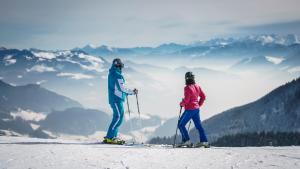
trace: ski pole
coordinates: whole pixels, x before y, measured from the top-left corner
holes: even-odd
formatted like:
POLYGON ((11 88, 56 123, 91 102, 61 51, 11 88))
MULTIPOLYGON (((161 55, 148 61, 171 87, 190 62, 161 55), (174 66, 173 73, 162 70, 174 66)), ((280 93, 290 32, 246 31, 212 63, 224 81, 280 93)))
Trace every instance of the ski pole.
MULTIPOLYGON (((132 130, 132 123, 130 119, 130 113, 131 115, 130 110, 129 104, 128 95, 126 95, 127 106, 129 117, 128 122, 129 120, 130 130, 131 132, 132 130)), ((136 142, 134 136, 133 138, 133 144, 136 142)))
POLYGON ((175 136, 174 136, 173 149, 175 146, 176 140, 178 128, 180 117, 181 117, 182 107, 180 107, 179 115, 176 128, 175 136))
POLYGON ((128 95, 126 95, 127 107, 129 115, 130 118, 130 110, 129 106, 128 95))
MULTIPOLYGON (((135 93, 136 97, 137 106, 139 117, 139 127, 142 127, 140 113, 140 108, 139 104, 138 95, 139 94, 135 93)), ((142 140, 142 135, 140 135, 140 139, 142 140)), ((142 143, 143 145, 143 142, 142 143)))
POLYGON ((138 109, 139 119, 140 117, 140 110, 138 98, 138 94, 136 92, 135 96, 136 95, 137 109, 138 109))
POLYGON ((188 133, 190 131, 191 121, 190 119, 188 127, 188 133))

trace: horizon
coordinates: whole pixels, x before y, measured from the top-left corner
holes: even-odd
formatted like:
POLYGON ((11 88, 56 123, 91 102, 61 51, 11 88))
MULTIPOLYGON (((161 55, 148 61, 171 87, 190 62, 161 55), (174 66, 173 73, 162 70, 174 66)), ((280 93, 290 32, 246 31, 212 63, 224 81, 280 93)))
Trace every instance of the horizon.
POLYGON ((0 45, 0 47, 2 47, 8 49, 29 50, 34 49, 46 51, 51 51, 70 50, 77 49, 77 48, 81 49, 85 47, 89 46, 93 48, 105 47, 114 48, 155 48, 159 47, 163 45, 168 45, 173 44, 190 46, 196 44, 194 43, 203 42, 208 42, 214 40, 221 39, 225 40, 232 39, 237 40, 250 37, 251 36, 284 36, 293 35, 297 37, 298 43, 300 43, 300 34, 292 34, 288 33, 284 34, 278 34, 272 33, 268 34, 264 33, 265 34, 251 34, 239 36, 232 37, 234 36, 215 37, 209 38, 205 40, 197 40, 187 43, 168 42, 163 42, 157 45, 153 46, 141 46, 141 45, 125 47, 121 46, 116 46, 112 45, 112 46, 105 44, 96 44, 86 43, 85 45, 79 46, 74 46, 73 48, 65 49, 46 49, 33 47, 25 48, 20 48, 8 47, 4 45, 0 45))

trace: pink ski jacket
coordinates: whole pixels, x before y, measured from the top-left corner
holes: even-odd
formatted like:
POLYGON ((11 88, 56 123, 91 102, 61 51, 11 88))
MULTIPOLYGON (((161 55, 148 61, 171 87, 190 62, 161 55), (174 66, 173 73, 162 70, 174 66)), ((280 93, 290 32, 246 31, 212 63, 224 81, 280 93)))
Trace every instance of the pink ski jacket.
POLYGON ((190 110, 197 109, 202 106, 206 97, 204 93, 201 89, 199 85, 195 84, 193 84, 185 86, 184 91, 184 98, 180 104, 180 106, 184 107, 186 111, 187 110, 190 110), (200 96, 200 100, 198 99, 200 96))

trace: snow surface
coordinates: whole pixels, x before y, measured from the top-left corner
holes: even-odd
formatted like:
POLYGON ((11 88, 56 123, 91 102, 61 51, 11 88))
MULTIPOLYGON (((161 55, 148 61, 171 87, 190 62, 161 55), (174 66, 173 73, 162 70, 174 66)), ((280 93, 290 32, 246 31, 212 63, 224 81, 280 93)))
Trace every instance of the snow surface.
POLYGON ((153 147, 108 145, 94 144, 84 141, 48 139, 39 139, 16 137, 12 137, 0 136, 0 168, 8 168, 12 169, 25 168, 40 168, 81 169, 88 169, 92 168, 103 169, 158 169, 162 168, 179 169, 195 169, 199 168, 222 169, 222 168, 235 169, 239 168, 246 169, 266 168, 271 169, 276 168, 293 169, 299 168, 300 162, 300 147, 253 147, 235 148, 213 147, 208 149, 200 148, 195 149, 181 148, 174 149, 170 147, 154 146, 153 147))

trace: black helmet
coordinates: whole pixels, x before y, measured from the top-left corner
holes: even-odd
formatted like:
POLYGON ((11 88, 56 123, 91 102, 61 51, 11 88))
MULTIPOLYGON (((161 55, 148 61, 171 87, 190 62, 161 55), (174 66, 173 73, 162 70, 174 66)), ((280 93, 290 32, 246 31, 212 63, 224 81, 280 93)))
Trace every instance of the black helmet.
POLYGON ((117 58, 113 60, 113 65, 117 68, 118 68, 122 69, 124 66, 124 65, 121 60, 120 58, 117 58))
POLYGON ((185 77, 186 81, 188 79, 194 79, 194 76, 192 72, 186 72, 185 77))
POLYGON ((187 85, 192 84, 195 84, 194 74, 191 72, 186 72, 185 77, 186 86, 187 85))

